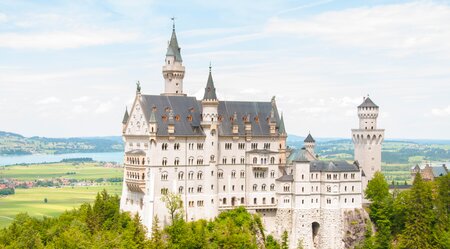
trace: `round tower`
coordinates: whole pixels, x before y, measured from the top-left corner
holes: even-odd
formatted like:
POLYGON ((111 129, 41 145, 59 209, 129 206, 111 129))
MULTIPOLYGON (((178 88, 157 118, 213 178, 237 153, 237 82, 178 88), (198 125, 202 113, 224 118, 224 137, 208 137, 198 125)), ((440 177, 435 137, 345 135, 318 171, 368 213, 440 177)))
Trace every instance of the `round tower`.
POLYGON ((377 129, 377 120, 379 112, 379 108, 369 97, 365 97, 362 104, 357 107, 359 120, 359 129, 352 129, 352 138, 354 146, 354 158, 359 164, 365 176, 362 180, 363 189, 364 191, 368 183, 372 178, 376 171, 381 171, 381 153, 382 143, 384 139, 384 129, 377 129))
POLYGON ((162 70, 163 76, 165 80, 165 92, 161 95, 182 96, 187 95, 183 93, 183 81, 185 72, 185 68, 182 64, 181 50, 178 43, 175 31, 175 23, 173 25, 172 35, 168 45, 165 61, 165 65, 164 65, 162 70))

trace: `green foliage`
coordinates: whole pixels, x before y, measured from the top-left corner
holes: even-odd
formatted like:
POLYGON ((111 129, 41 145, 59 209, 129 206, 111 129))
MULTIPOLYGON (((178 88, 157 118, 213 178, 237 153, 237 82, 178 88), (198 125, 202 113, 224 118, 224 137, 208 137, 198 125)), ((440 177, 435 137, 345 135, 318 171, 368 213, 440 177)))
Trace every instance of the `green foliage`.
POLYGON ((281 249, 288 249, 289 247, 288 236, 288 232, 286 231, 284 231, 282 235, 281 249))
POLYGON ((431 182, 424 182, 420 174, 417 174, 410 190, 401 191, 395 190, 392 195, 386 190, 387 183, 382 175, 377 173, 374 178, 370 181, 366 190, 366 196, 372 201, 369 214, 376 227, 376 232, 372 237, 367 234, 364 242, 359 248, 371 249, 386 248, 392 248, 394 244, 399 249, 407 248, 409 249, 428 248, 450 248, 450 239, 448 239, 450 234, 449 212, 450 206, 450 179, 449 175, 438 178, 435 183, 431 182))
POLYGON ((380 172, 376 172, 373 177, 369 182, 365 191, 365 195, 367 199, 371 200, 373 202, 380 202, 384 200, 389 194, 389 186, 385 179, 383 174, 380 172))
POLYGON ((163 194, 161 198, 161 201, 163 201, 169 213, 171 218, 172 224, 174 224, 176 220, 179 220, 183 218, 183 209, 182 200, 180 195, 172 192, 168 192, 164 194, 163 194))
POLYGON ((399 240, 399 248, 418 249, 436 248, 437 243, 433 227, 435 219, 435 214, 433 208, 433 203, 431 186, 422 180, 421 174, 416 174, 411 190, 411 197, 406 208, 405 228, 400 235, 399 240))
POLYGON ((281 249, 281 247, 277 240, 274 239, 272 235, 268 235, 270 236, 267 236, 265 244, 266 248, 267 249, 281 249))
POLYGON ((3 188, 5 189, 0 189, 0 196, 3 195, 11 195, 15 194, 15 189, 13 188, 3 188))
POLYGON ((24 213, 17 215, 13 222, 9 227, 5 228, 0 231, 0 248, 144 248, 148 247, 149 241, 145 238, 146 230, 140 222, 138 216, 131 218, 128 213, 121 213, 119 210, 119 197, 108 195, 105 190, 97 195, 96 199, 93 205, 89 204, 84 204, 79 208, 71 211, 67 211, 57 218, 45 218, 42 220, 30 217, 28 214, 24 213))

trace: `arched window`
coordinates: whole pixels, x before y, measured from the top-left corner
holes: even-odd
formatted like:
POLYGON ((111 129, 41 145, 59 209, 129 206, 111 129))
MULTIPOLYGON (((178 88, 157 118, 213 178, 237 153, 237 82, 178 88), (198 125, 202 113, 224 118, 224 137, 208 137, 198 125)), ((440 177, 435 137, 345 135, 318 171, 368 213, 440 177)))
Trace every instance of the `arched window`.
POLYGON ((257 198, 254 198, 254 201, 253 201, 256 206, 257 203, 257 198))
POLYGON ((271 204, 275 204, 275 198, 273 196, 271 199, 271 204))
POLYGON ((223 178, 223 171, 222 170, 218 170, 218 174, 217 172, 218 176, 218 178, 221 179, 223 178))
POLYGON ((270 162, 270 164, 275 164, 275 158, 273 157, 271 157, 270 162))
POLYGON ((227 203, 227 199, 225 198, 223 198, 223 202, 222 202, 225 206, 227 203))
POLYGON ((240 172, 240 178, 244 178, 245 176, 245 172, 246 171, 242 170, 240 172))
POLYGON ((262 191, 266 191, 266 184, 262 184, 261 189, 262 191))
POLYGON ((257 164, 257 158, 255 156, 253 159, 253 164, 257 164))
POLYGON ((253 191, 257 191, 257 184, 254 184, 253 187, 253 191))
POLYGON ((181 170, 178 174, 178 180, 183 180, 184 178, 184 172, 182 171, 181 170))
POLYGON ((164 172, 162 172, 161 176, 161 180, 166 181, 168 180, 168 174, 165 170, 164 172))
POLYGON ((178 190, 179 194, 183 194, 183 186, 180 186, 178 190))
POLYGON ((194 173, 195 172, 191 171, 188 173, 188 179, 191 180, 193 179, 194 173))
POLYGON ((272 191, 276 190, 275 189, 275 184, 271 184, 270 189, 272 191))
POLYGON ((202 170, 201 172, 200 170, 197 174, 197 179, 201 180, 203 176, 202 170))
POLYGON ((231 175, 232 178, 236 178, 236 171, 234 170, 232 170, 231 175))

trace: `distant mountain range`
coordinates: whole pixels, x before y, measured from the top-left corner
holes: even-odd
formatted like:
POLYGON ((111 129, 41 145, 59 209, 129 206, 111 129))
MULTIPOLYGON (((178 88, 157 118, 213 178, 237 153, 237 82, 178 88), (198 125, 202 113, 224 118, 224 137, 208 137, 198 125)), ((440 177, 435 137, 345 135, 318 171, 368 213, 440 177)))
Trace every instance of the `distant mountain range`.
POLYGON ((51 138, 32 136, 34 137, 25 137, 19 134, 8 132, 0 131, 0 155, 18 155, 41 154, 54 154, 75 153, 98 152, 106 152, 123 151, 123 144, 121 136, 96 137, 85 137, 63 138, 51 138))
MULTIPOLYGON (((93 152, 110 152, 123 151, 123 142, 121 136, 89 137, 55 138, 39 137, 35 136, 31 137, 25 137, 19 134, 8 132, 0 131, 0 155, 19 155, 42 154, 86 153, 93 152)), ((314 139, 317 141, 317 150, 323 155, 339 152, 350 156, 353 150, 352 146, 351 139, 347 138, 321 138, 319 137, 314 139), (337 151, 335 151, 336 148, 341 148, 337 151)), ((383 149, 390 147, 406 148, 416 150, 418 145, 423 151, 430 145, 442 145, 440 149, 445 150, 448 145, 450 148, 450 140, 414 139, 387 139, 385 142, 386 146, 383 146, 383 149)), ((288 135, 288 145, 292 147, 298 148, 302 147, 305 137, 294 135, 288 135)))

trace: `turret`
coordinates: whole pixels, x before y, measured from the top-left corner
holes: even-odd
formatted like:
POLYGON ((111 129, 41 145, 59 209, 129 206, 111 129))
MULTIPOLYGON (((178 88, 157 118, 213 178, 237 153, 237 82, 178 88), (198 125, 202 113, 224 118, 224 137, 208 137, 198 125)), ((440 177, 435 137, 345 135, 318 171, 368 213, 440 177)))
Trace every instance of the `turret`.
POLYGON ((371 130, 375 130, 377 126, 377 119, 379 112, 379 108, 368 96, 363 98, 363 103, 360 105, 358 107, 359 127, 359 129, 371 130))
POLYGON ((157 130, 157 124, 155 112, 154 107, 153 109, 150 116, 149 123, 150 135, 152 136, 156 136, 157 130))
POLYGON ((184 96, 187 95, 183 93, 183 81, 185 72, 185 68, 182 64, 181 50, 178 43, 175 31, 175 24, 173 23, 172 35, 168 45, 165 61, 165 65, 164 65, 162 70, 165 81, 165 92, 161 95, 184 96))
POLYGON ((307 137, 306 137, 304 141, 304 145, 305 149, 309 151, 311 154, 311 155, 315 156, 315 141, 311 134, 309 133, 307 137))
POLYGON ((213 80, 211 70, 211 66, 210 64, 209 70, 209 74, 206 87, 205 88, 204 96, 201 102, 203 111, 202 114, 202 125, 211 125, 212 123, 216 123, 218 118, 218 109, 219 101, 217 98, 216 91, 213 80))
MULTIPOLYGON (((363 103, 357 107, 359 122, 359 129, 352 129, 352 138, 354 146, 354 158, 359 164, 365 176, 362 180, 363 189, 364 191, 368 183, 373 177, 376 171, 381 171, 381 157, 382 143, 384 139, 384 129, 377 129, 377 119, 379 112, 379 108, 368 96, 363 99, 363 103)), ((368 200, 364 200, 365 203, 368 200)))
POLYGON ((270 113, 269 122, 269 127, 270 133, 272 136, 277 135, 276 132, 276 126, 275 109, 276 111, 275 95, 272 99, 271 104, 272 102, 272 108, 270 113))

